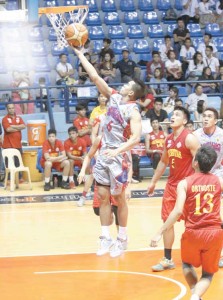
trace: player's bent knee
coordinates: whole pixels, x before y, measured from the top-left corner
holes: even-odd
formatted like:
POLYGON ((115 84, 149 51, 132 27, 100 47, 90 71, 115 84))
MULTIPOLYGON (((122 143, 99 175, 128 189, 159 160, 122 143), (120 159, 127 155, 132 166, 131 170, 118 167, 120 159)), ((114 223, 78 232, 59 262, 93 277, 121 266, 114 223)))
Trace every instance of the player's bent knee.
POLYGON ((185 269, 193 269, 193 266, 191 264, 182 262, 182 268, 185 269))
POLYGON ((52 167, 52 162, 48 161, 45 161, 45 168, 49 169, 50 168, 52 167))
POLYGON ((213 273, 209 273, 203 270, 202 269, 202 274, 201 278, 204 279, 208 279, 206 280, 212 281, 212 279, 214 275, 213 273))
POLYGON ((100 215, 100 211, 99 207, 93 207, 93 208, 95 215, 99 216, 100 215))

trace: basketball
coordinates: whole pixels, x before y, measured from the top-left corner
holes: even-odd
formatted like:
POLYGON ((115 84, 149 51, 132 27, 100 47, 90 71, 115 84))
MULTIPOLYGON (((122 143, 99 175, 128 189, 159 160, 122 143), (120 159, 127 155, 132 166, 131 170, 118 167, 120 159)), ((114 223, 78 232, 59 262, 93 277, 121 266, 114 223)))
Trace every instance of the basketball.
POLYGON ((86 42, 88 38, 88 32, 87 28, 83 24, 77 23, 73 23, 69 25, 68 25, 65 30, 65 39, 67 40, 68 44, 75 47, 79 47, 83 46, 86 42))

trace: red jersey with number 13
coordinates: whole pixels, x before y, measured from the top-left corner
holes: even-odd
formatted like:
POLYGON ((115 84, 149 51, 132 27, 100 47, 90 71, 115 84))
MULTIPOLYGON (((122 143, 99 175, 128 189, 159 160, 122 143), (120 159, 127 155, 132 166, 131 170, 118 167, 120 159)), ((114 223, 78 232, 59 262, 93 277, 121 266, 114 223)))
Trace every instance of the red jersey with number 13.
POLYGON ((216 228, 220 229, 221 223, 220 213, 221 197, 221 185, 219 179, 216 175, 210 173, 206 174, 200 173, 196 173, 186 178, 187 186, 186 200, 184 208, 185 226, 190 229, 212 228, 216 228))
POLYGON ((186 129, 184 129, 178 137, 174 140, 174 136, 173 133, 169 135, 166 139, 165 143, 167 152, 168 153, 169 161, 170 173, 168 179, 168 184, 170 184, 173 186, 177 186, 180 180, 184 179, 188 176, 192 175, 194 173, 194 169, 192 167, 192 163, 193 157, 189 149, 186 147, 185 142, 187 135, 191 133, 186 129))

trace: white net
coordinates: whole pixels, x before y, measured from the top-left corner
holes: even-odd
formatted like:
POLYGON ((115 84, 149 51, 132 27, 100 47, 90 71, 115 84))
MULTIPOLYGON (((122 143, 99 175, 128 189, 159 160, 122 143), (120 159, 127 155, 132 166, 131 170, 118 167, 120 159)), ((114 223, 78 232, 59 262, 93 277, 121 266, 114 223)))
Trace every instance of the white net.
POLYGON ((54 29, 57 36, 57 41, 59 49, 60 48, 68 47, 69 45, 66 40, 65 37, 65 30, 68 25, 72 23, 83 23, 88 13, 88 7, 83 6, 72 11, 67 12, 63 13, 46 13, 46 14, 52 25, 54 29))

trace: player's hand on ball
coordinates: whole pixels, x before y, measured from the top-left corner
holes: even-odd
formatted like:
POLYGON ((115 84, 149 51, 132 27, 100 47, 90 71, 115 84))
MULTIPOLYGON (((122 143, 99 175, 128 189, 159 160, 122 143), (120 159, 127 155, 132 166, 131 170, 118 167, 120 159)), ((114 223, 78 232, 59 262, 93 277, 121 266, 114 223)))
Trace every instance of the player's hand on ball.
POLYGON ((150 243, 150 247, 157 247, 158 246, 158 242, 159 242, 162 236, 161 234, 158 234, 156 235, 152 238, 150 243))
POLYGON ((147 190, 148 196, 152 196, 154 194, 155 184, 151 182, 148 187, 147 190))

